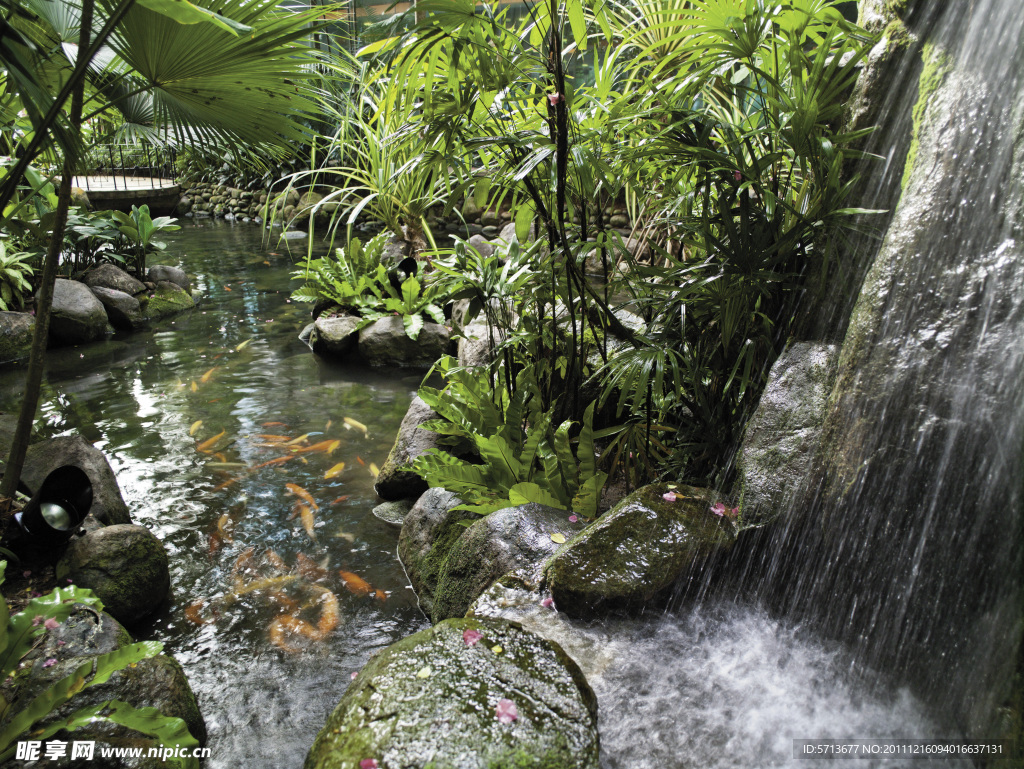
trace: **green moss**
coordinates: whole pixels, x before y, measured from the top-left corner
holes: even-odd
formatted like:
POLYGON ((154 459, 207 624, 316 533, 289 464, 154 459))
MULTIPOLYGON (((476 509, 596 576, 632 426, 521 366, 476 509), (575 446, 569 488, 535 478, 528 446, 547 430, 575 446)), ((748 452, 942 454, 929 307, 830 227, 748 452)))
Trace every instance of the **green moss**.
POLYGON ((886 49, 887 55, 891 56, 909 48, 913 40, 904 23, 898 19, 893 19, 886 27, 883 33, 883 38, 886 42, 886 49))
POLYGON ((883 7, 883 11, 888 15, 893 15, 901 18, 906 16, 910 4, 909 0, 885 0, 883 7))
POLYGON ((179 287, 168 284, 160 284, 150 298, 145 306, 145 313, 150 319, 162 318, 194 307, 194 303, 190 295, 179 287))
POLYGON ((951 68, 951 63, 947 54, 936 45, 929 43, 924 46, 922 53, 923 67, 919 80, 917 101, 913 109, 913 133, 904 168, 901 189, 905 189, 913 170, 919 149, 920 137, 925 117, 932 98, 945 79, 951 68))

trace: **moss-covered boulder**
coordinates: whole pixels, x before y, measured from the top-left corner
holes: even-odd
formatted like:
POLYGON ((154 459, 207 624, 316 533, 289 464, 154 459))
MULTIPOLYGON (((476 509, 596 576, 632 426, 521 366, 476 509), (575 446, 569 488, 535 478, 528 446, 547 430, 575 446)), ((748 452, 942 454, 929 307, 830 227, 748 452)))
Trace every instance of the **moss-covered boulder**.
POLYGON ((441 418, 418 395, 412 401, 403 419, 394 445, 379 471, 375 484, 375 490, 380 497, 387 500, 396 500, 421 494, 427 490, 427 483, 410 468, 414 460, 432 449, 441 447, 439 434, 420 428, 425 422, 441 418))
POLYGON ((560 548, 545 568, 546 583, 560 610, 575 615, 585 615, 604 608, 638 608, 684 578, 696 579, 710 559, 730 548, 736 537, 733 521, 710 510, 719 501, 713 491, 685 486, 673 489, 666 484, 652 484, 639 489, 560 548), (666 494, 676 499, 668 502, 666 494))
MULTIPOLYGON (((46 476, 56 468, 66 465, 74 465, 81 468, 87 475, 93 487, 93 501, 88 514, 103 524, 128 524, 132 522, 128 509, 124 501, 115 475, 104 454, 79 435, 71 435, 44 440, 33 444, 29 447, 21 479, 33 492, 39 489, 46 476)), ((0 456, 0 466, 7 459, 0 456)))
POLYGON ((461 499, 441 488, 432 488, 423 494, 405 517, 399 539, 398 554, 412 585, 418 596, 420 606, 427 615, 432 614, 434 595, 439 574, 446 558, 457 540, 467 529, 459 522, 472 516, 468 512, 452 509, 461 504, 461 499))
POLYGON ((101 302, 97 299, 86 285, 77 281, 58 278, 55 282, 53 292, 53 301, 50 315, 49 342, 56 345, 72 345, 96 341, 104 337, 109 327, 106 312, 101 302))
POLYGON ((355 351, 358 341, 358 331, 357 327, 360 319, 354 316, 345 315, 337 317, 326 317, 322 316, 316 319, 309 337, 309 345, 316 354, 328 357, 342 359, 355 351))
POLYGON ((167 554, 161 542, 146 527, 135 525, 115 525, 100 528, 70 542, 56 569, 58 580, 71 579, 76 585, 90 589, 102 600, 108 612, 121 622, 131 624, 147 616, 163 602, 170 589, 169 567, 167 554))
POLYGON ((499 620, 452 619, 397 642, 372 659, 353 682, 315 740, 305 762, 305 769, 358 769, 360 762, 374 759, 381 768, 426 769, 598 769, 597 700, 576 664, 560 647, 511 623, 499 620))
POLYGON ((175 283, 165 280, 156 283, 156 288, 149 297, 143 309, 147 318, 154 320, 166 317, 193 308, 194 302, 190 293, 175 283))
POLYGON ((28 357, 30 351, 34 327, 34 317, 28 313, 14 312, 0 312, 0 364, 28 357))
POLYGON ((571 512, 534 503, 529 503, 496 511, 472 524, 454 544, 443 562, 438 578, 431 615, 434 622, 465 615, 475 600, 503 575, 514 571, 523 584, 539 586, 544 561, 556 552, 561 543, 583 530, 585 523, 569 520, 571 512))
POLYGON ((406 334, 403 317, 389 316, 380 319, 362 329, 359 333, 359 354, 369 365, 377 367, 399 367, 427 369, 450 350, 450 330, 446 327, 429 321, 425 322, 416 339, 412 339, 406 334))
MULTIPOLYGON (((31 701, 53 683, 65 677, 91 658, 114 651, 133 642, 127 631, 110 615, 84 607, 76 609, 58 628, 47 631, 25 658, 29 672, 14 685, 9 678, 0 691, 11 702, 10 717, 22 711, 31 701)), ((182 719, 191 734, 201 745, 206 743, 206 727, 195 696, 180 665, 169 655, 159 655, 113 673, 108 681, 85 689, 39 723, 43 725, 68 716, 80 708, 116 699, 129 703, 137 708, 154 707, 164 715, 182 719)), ((96 759, 101 747, 143 748, 143 754, 160 742, 137 731, 119 725, 95 722, 72 732, 59 731, 50 739, 96 741, 96 759)), ((108 758, 103 759, 102 766, 108 769, 155 769, 168 766, 158 758, 108 758)), ((81 765, 81 759, 65 757, 45 764, 61 768, 81 765)), ((38 766, 38 762, 13 760, 3 765, 15 769, 27 769, 38 766)))

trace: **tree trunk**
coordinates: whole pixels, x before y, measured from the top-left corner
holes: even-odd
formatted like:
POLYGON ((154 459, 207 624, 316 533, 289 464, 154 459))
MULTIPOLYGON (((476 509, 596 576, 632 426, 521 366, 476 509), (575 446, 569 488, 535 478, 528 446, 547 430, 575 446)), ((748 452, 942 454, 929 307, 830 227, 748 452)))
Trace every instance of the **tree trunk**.
MULTIPOLYGON (((44 366, 53 293, 60 254, 62 248, 71 196, 72 181, 76 170, 76 157, 72 154, 66 154, 63 166, 53 230, 44 262, 40 289, 36 307, 36 319, 23 399, 16 428, 0 488, 0 514, 6 517, 11 513, 13 500, 25 461, 31 430, 37 410, 44 366)), ((79 44, 79 56, 87 56, 95 0, 83 0, 79 44)), ((77 127, 81 121, 84 92, 84 79, 80 79, 72 91, 69 122, 77 127)))

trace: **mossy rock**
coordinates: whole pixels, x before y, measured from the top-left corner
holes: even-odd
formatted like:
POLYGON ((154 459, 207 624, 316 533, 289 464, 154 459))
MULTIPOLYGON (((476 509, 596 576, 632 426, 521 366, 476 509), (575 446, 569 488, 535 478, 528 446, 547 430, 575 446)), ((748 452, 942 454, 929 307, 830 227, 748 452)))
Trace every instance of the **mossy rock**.
POLYGON ((71 579, 76 585, 90 589, 102 600, 108 612, 120 621, 131 624, 147 616, 162 603, 168 594, 170 586, 168 558, 165 549, 158 539, 145 527, 136 525, 115 525, 101 528, 71 542, 57 565, 57 580, 71 579))
POLYGON ((672 489, 666 484, 652 484, 638 490, 624 499, 614 508, 563 545, 548 563, 545 572, 547 586, 560 609, 572 615, 583 616, 605 608, 640 608, 687 576, 695 582, 709 560, 730 548, 737 535, 731 521, 710 511, 718 496, 710 490, 684 486, 672 489), (662 496, 671 490, 679 496, 676 501, 666 501, 662 496))
POLYGON ((0 312, 0 364, 23 358, 27 358, 30 352, 35 322, 34 317, 28 313, 14 312, 0 312))
POLYGON ((145 306, 144 310, 148 318, 153 320, 163 318, 193 308, 194 302, 190 294, 178 285, 169 281, 163 280, 157 283, 154 291, 145 306))
POLYGON ((413 769, 512 769, 518 767, 541 769, 598 769, 597 700, 575 662, 556 644, 507 621, 491 619, 452 619, 395 643, 373 658, 350 686, 311 747, 304 769, 357 769, 361 761, 374 758, 380 767, 413 769), (514 704, 518 715, 510 724, 498 721, 496 709, 502 699, 514 704), (463 636, 468 629, 483 634, 479 641, 469 646, 463 636))
POLYGON ((465 511, 452 509, 463 502, 455 495, 441 488, 432 488, 424 493, 405 517, 399 539, 398 554, 419 600, 420 607, 429 615, 433 612, 433 601, 439 574, 454 544, 468 530, 459 521, 471 518, 472 514, 465 511))

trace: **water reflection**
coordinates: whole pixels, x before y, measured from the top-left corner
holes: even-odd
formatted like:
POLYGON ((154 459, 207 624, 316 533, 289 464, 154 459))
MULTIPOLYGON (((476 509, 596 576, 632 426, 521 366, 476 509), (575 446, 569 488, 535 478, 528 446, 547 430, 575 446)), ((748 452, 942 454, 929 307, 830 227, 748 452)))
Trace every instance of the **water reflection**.
MULTIPOLYGON (((205 294, 198 308, 131 335, 120 335, 104 343, 50 352, 39 429, 49 436, 77 430, 108 455, 134 519, 152 528, 171 555, 173 600, 137 634, 164 641, 186 669, 207 720, 213 757, 208 767, 299 768, 314 735, 356 671, 373 652, 426 625, 395 555, 398 532, 369 514, 376 501, 369 464, 381 465, 420 378, 335 365, 316 359, 296 337, 308 317, 308 306, 289 303, 291 259, 285 252, 262 252, 258 227, 205 221, 168 236, 167 263, 180 262, 205 294), (251 548, 255 559, 272 549, 290 570, 301 555, 325 573, 315 589, 305 577, 283 582, 281 593, 297 603, 298 616, 316 624, 318 606, 302 606, 326 589, 338 596, 339 624, 323 641, 304 643, 300 653, 282 651, 268 642, 268 626, 283 610, 267 589, 232 599, 235 563, 251 548), (251 468, 290 453, 260 435, 309 436, 305 446, 337 439, 334 451, 299 452, 283 463, 251 468), (318 505, 310 538, 300 517, 290 519, 296 500, 287 483, 306 490, 318 505), (198 599, 218 610, 216 622, 196 626, 184 613, 198 599), (356 574, 385 596, 385 601, 347 589, 339 570, 356 574), (368 434, 346 427, 345 416, 368 426, 368 434), (342 461, 346 469, 329 479, 324 475, 342 461)), ((0 410, 13 411, 19 402, 23 370, 0 372, 0 410)), ((270 573, 239 575, 248 582, 270 573)))

